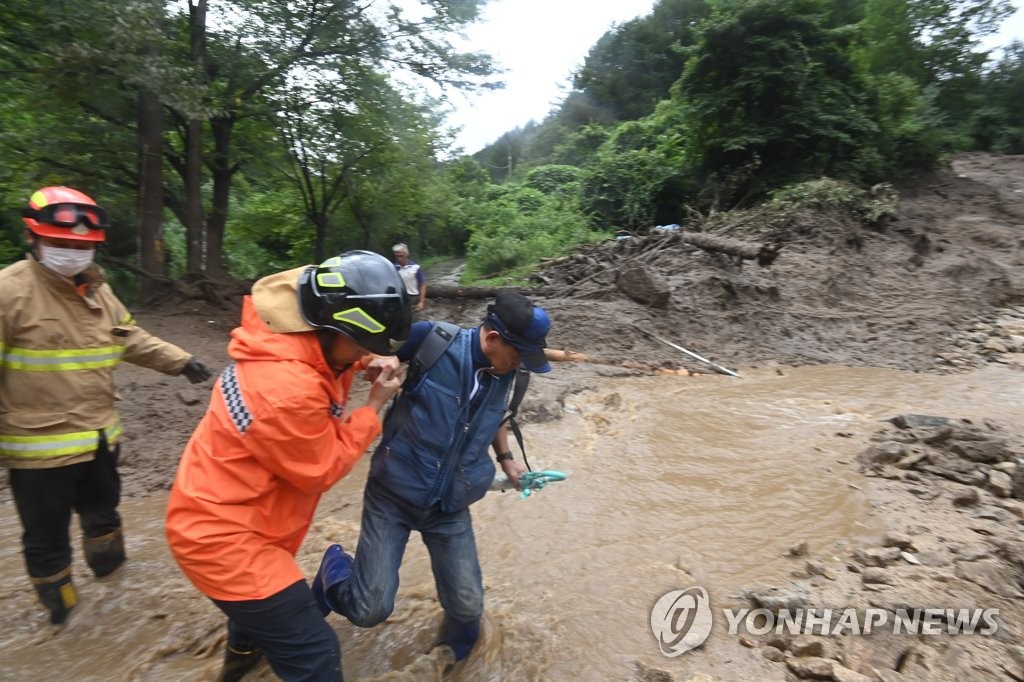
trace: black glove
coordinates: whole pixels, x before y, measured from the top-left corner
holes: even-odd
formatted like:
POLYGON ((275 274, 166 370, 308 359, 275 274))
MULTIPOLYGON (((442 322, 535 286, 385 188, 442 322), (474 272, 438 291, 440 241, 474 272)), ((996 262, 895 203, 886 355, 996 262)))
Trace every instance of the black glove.
POLYGON ((211 370, 193 355, 184 366, 181 373, 184 376, 193 384, 201 383, 207 380, 211 377, 211 370))

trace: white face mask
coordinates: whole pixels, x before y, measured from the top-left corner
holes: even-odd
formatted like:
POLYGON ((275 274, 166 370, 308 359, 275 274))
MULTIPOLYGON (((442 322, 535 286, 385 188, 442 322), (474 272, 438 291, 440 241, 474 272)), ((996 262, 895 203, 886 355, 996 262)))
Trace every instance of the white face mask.
POLYGON ((53 271, 66 277, 71 277, 84 271, 93 261, 95 251, 93 248, 87 249, 77 249, 53 247, 39 244, 40 258, 40 263, 53 271))

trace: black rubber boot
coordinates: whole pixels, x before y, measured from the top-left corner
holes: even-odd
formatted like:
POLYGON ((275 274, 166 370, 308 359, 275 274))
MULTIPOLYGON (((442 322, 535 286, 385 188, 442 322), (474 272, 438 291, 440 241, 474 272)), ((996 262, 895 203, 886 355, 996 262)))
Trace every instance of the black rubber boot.
POLYGON ((111 574, 124 563, 126 556, 122 529, 118 529, 97 537, 83 536, 83 549, 86 562, 97 577, 101 578, 111 574))
POLYGON ((467 657, 480 636, 480 618, 467 621, 460 621, 446 614, 444 619, 443 640, 451 649, 456 661, 460 661, 467 657))
POLYGON ((254 649, 247 651, 236 650, 229 643, 226 648, 223 666, 217 682, 237 682, 243 678, 246 673, 254 668, 262 660, 262 655, 259 649, 254 649))
POLYGON ((43 578, 32 578, 39 600, 50 611, 50 623, 55 624, 60 624, 66 621, 71 611, 77 603, 77 592, 71 580, 70 567, 57 574, 43 578))

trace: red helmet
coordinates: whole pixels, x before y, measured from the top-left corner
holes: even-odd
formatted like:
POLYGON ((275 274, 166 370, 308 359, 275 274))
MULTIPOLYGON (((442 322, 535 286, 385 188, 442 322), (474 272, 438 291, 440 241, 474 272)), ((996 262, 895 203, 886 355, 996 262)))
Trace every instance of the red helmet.
POLYGON ((78 190, 62 186, 50 186, 36 191, 29 199, 28 206, 22 209, 21 214, 28 230, 36 235, 56 238, 96 242, 105 241, 105 228, 109 227, 106 211, 97 205, 93 199, 78 190))

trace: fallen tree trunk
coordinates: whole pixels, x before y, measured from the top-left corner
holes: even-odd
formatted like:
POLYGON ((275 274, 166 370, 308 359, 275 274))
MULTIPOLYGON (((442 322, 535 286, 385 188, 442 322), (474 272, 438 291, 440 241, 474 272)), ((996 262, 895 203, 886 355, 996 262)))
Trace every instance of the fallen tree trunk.
POLYGON ((540 289, 505 286, 497 287, 484 287, 438 284, 432 284, 428 282, 427 291, 427 298, 472 299, 483 299, 492 298, 502 291, 512 291, 528 296, 544 295, 544 291, 540 289))
POLYGON ((112 264, 129 271, 139 276, 145 277, 158 284, 168 287, 181 296, 188 299, 203 299, 222 308, 224 298, 248 293, 249 287, 241 287, 228 282, 220 282, 208 279, 198 279, 191 283, 152 273, 128 261, 105 254, 100 254, 99 258, 104 262, 112 264))
POLYGON ((756 260, 760 266, 768 266, 775 260, 782 244, 767 244, 757 245, 737 240, 705 233, 693 232, 677 232, 680 241, 707 251, 722 253, 743 260, 756 260))

